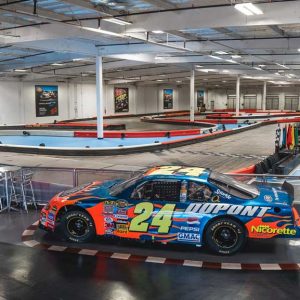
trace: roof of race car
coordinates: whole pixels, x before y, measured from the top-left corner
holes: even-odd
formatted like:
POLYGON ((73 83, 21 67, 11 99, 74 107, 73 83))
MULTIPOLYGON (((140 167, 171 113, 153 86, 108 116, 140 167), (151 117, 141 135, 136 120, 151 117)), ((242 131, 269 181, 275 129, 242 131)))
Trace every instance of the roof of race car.
POLYGON ((160 167, 155 167, 147 171, 144 175, 145 176, 158 176, 162 175, 167 176, 180 176, 195 177, 203 179, 207 179, 207 178, 209 174, 210 170, 208 169, 198 167, 194 167, 174 166, 158 166, 160 167))

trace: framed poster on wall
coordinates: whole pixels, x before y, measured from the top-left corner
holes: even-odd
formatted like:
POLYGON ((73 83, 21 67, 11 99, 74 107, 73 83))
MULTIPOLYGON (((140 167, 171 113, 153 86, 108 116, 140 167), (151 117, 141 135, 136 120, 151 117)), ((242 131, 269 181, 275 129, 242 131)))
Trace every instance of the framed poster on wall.
POLYGON ((114 90, 114 95, 115 109, 115 113, 129 112, 129 89, 127 88, 121 88, 115 87, 114 90))
POLYGON ((163 105, 164 109, 173 109, 173 89, 164 89, 163 92, 163 105))
POLYGON ((204 90, 197 90, 197 107, 200 108, 204 105, 204 90))
POLYGON ((36 117, 58 116, 58 86, 54 86, 36 85, 35 88, 36 110, 36 117))

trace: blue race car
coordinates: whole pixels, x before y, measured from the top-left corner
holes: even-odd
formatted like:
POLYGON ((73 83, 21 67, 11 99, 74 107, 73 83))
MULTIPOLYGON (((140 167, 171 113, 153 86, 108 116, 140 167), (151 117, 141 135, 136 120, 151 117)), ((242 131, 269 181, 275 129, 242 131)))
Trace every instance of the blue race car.
POLYGON ((87 242, 97 235, 113 236, 166 243, 176 243, 193 244, 198 246, 206 245, 215 253, 230 255, 240 250, 248 238, 268 239, 273 237, 284 238, 294 238, 300 236, 300 218, 293 204, 294 193, 292 185, 285 183, 280 187, 275 187, 248 185, 235 180, 228 176, 206 169, 194 167, 168 166, 154 167, 146 172, 128 180, 118 180, 102 182, 93 182, 59 194, 52 199, 41 212, 40 223, 41 228, 54 231, 59 227, 65 238, 70 241, 77 242, 87 242))

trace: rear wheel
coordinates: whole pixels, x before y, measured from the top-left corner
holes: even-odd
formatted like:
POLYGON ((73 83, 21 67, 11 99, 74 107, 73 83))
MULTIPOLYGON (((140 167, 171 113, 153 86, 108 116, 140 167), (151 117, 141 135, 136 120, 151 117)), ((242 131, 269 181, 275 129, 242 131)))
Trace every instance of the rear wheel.
POLYGON ((62 217, 61 222, 61 229, 63 234, 66 239, 73 242, 80 243, 87 242, 91 240, 95 237, 95 229, 93 221, 89 214, 83 211, 77 210, 79 211, 69 211, 62 217))
POLYGON ((214 252, 218 254, 229 255, 233 254, 239 251, 244 245, 246 241, 246 236, 244 227, 236 221, 229 218, 222 218, 211 222, 208 226, 205 233, 205 239, 208 247, 214 252))

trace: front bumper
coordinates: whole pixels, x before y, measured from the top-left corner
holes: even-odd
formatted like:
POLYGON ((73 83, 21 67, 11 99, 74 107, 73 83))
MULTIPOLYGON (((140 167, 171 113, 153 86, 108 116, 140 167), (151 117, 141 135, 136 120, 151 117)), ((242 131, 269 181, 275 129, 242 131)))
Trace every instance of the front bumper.
POLYGON ((54 231, 55 229, 55 212, 51 210, 46 210, 48 209, 43 208, 40 215, 39 224, 39 228, 40 228, 47 231, 54 231))

